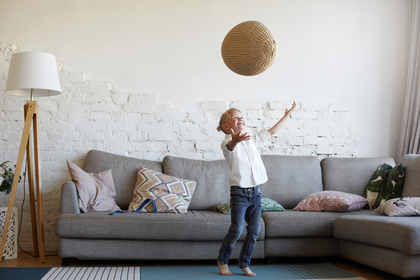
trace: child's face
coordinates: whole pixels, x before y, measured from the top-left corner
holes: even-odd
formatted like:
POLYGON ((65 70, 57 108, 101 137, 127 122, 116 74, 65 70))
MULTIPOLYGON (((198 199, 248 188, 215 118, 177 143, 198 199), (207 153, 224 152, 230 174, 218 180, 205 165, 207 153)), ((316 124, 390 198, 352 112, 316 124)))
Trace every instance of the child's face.
POLYGON ((245 121, 241 112, 234 110, 229 113, 229 114, 231 117, 227 119, 226 123, 223 126, 224 129, 230 133, 230 129, 234 129, 233 130, 235 134, 245 129, 246 127, 245 121))

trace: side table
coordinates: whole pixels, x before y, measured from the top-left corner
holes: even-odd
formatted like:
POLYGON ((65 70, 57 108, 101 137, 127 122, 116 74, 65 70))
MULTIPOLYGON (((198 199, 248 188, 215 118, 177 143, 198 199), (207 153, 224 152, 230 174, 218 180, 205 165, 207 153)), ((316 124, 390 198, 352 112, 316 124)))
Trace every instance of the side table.
MULTIPOLYGON (((6 244, 4 249, 3 256, 6 259, 16 259, 17 257, 17 250, 18 244, 17 246, 18 226, 18 211, 17 207, 13 207, 12 215, 11 218, 7 235, 6 244)), ((0 236, 2 236, 3 230, 4 225, 7 212, 7 207, 0 207, 0 236)))

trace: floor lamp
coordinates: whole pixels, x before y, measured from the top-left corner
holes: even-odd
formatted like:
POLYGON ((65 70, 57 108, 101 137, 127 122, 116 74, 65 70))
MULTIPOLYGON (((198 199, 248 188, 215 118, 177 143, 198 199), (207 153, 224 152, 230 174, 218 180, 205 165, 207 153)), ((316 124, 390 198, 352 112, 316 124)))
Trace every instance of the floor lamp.
POLYGON ((43 210, 41 180, 41 161, 40 154, 38 106, 33 97, 53 96, 61 93, 61 89, 58 74, 55 56, 47 53, 35 52, 25 52, 13 54, 11 58, 6 88, 6 93, 17 96, 30 97, 24 106, 24 127, 17 160, 16 167, 5 220, 0 246, 1 255, 3 254, 15 199, 25 154, 27 155, 26 159, 30 200, 30 208, 31 214, 34 255, 40 257, 41 262, 45 262, 45 250, 43 220, 43 210), (31 127, 33 131, 33 136, 32 138, 31 127), (34 168, 35 170, 35 179, 34 176, 34 168), (36 191, 36 200, 35 197, 35 189, 36 191))

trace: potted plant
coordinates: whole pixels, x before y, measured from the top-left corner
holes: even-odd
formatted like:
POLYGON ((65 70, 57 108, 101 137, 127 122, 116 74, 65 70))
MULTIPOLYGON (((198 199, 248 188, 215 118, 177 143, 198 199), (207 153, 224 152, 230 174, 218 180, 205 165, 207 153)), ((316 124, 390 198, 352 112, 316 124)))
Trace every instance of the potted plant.
MULTIPOLYGON (((13 209, 12 217, 9 228, 5 249, 2 255, 7 259, 13 258, 17 258, 17 209, 15 206, 13 209)), ((0 164, 0 192, 4 192, 6 195, 10 194, 12 188, 14 176, 14 171, 9 165, 10 161, 6 161, 0 164)), ((3 233, 3 227, 7 210, 7 207, 0 207, 0 232, 3 233)), ((22 177, 19 176, 19 183, 22 177)), ((13 166, 16 168, 16 165, 13 166)))
MULTIPOLYGON (((6 193, 4 194, 9 194, 11 191, 12 186, 14 177, 14 173, 12 169, 12 168, 9 167, 8 163, 12 163, 10 161, 6 161, 0 164, 0 191, 6 193)), ((22 177, 19 177, 19 182, 21 178, 22 177)), ((16 167, 16 165, 13 166, 16 167)))

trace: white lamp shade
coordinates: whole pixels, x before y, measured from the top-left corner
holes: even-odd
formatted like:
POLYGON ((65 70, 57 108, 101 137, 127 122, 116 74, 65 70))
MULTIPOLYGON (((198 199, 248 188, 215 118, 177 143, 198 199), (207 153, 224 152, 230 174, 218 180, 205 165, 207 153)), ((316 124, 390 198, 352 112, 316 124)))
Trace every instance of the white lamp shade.
POLYGON ((7 82, 6 85, 6 93, 11 95, 31 97, 31 90, 33 96, 37 97, 58 95, 61 93, 61 89, 56 62, 55 56, 49 53, 35 52, 25 52, 13 54, 11 58, 7 82))

